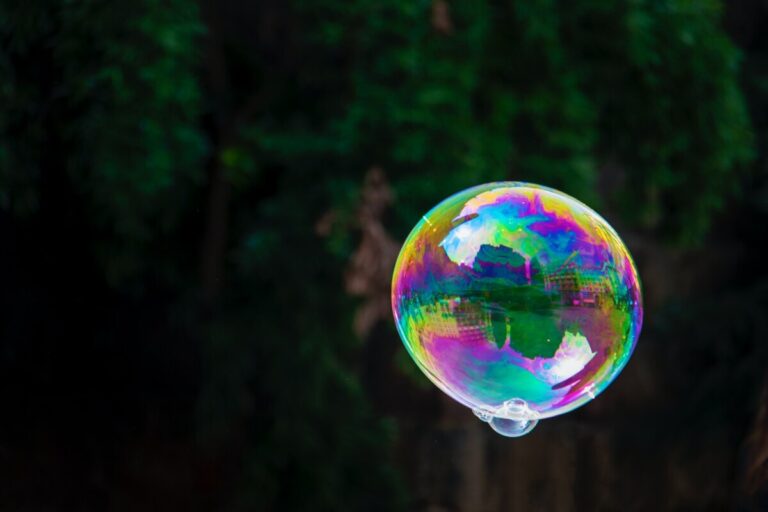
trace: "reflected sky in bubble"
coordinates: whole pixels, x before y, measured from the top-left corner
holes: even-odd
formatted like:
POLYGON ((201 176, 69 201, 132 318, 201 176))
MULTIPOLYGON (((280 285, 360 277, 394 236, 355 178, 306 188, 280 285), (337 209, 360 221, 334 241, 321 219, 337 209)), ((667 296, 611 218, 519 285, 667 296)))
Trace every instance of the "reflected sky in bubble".
POLYGON ((554 189, 523 183, 505 182, 477 186, 450 197, 426 214, 409 235, 397 260, 392 283, 392 305, 397 328, 408 351, 425 374, 448 395, 470 408, 493 412, 512 399, 524 400, 540 419, 561 414, 584 404, 602 391, 625 366, 635 346, 642 323, 641 293, 636 269, 624 244, 606 221, 582 203, 554 189))

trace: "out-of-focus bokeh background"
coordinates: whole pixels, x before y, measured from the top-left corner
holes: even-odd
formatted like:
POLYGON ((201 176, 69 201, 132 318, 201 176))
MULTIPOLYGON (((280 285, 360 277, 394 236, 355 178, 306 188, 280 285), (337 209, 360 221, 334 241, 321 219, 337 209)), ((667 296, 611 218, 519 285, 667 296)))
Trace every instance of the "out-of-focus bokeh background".
POLYGON ((0 9, 0 510, 7 511, 681 511, 768 511, 768 171, 768 5, 764 1, 604 0, 471 2, 456 0, 266 0, 2 1, 0 9), (621 376, 600 398, 567 416, 545 421, 526 439, 503 439, 428 383, 409 359, 396 335, 389 307, 389 280, 400 243, 423 213, 449 194, 478 183, 506 179, 531 181, 562 189, 597 209, 617 228, 635 256, 644 283, 646 321, 636 353, 621 376))

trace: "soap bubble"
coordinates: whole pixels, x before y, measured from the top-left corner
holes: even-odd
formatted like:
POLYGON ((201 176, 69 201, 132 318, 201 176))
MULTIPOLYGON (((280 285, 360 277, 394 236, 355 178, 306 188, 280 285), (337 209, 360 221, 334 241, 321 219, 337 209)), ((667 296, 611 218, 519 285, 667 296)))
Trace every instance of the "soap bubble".
POLYGON ((521 399, 513 399, 504 403, 492 413, 476 409, 472 410, 481 421, 488 422, 493 430, 506 437, 519 437, 528 433, 537 425, 539 415, 535 411, 531 411, 526 402, 521 399))
POLYGON ((494 431, 506 437, 520 437, 530 432, 535 427, 538 422, 537 420, 516 420, 495 416, 488 422, 494 431))
POLYGON ((531 430, 538 420, 566 413, 594 398, 608 386, 626 364, 636 344, 642 322, 642 300, 637 272, 628 250, 608 223, 586 205, 554 189, 525 183, 509 182, 475 186, 446 199, 421 219, 404 243, 395 267, 392 288, 392 306, 397 328, 410 355, 430 380, 451 397, 474 411, 476 415, 504 436, 519 436, 531 430))

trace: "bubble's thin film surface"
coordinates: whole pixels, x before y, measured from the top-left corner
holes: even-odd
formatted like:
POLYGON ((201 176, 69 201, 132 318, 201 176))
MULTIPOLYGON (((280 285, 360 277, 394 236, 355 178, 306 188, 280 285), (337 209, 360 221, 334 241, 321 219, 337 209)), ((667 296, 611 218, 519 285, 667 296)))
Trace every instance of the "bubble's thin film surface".
POLYGON ((502 182, 473 187, 446 199, 421 219, 404 244, 395 267, 392 288, 392 305, 397 328, 410 355, 429 379, 450 396, 475 411, 497 411, 512 398, 523 400, 538 419, 563 414, 589 401, 606 388, 626 364, 636 344, 642 324, 642 302, 637 270, 624 244, 605 220, 581 202, 553 189, 519 182, 502 182))
POLYGON ((495 432, 507 437, 520 437, 530 432, 538 423, 539 413, 530 409, 524 400, 516 398, 506 401, 496 411, 486 411, 478 409, 473 409, 474 414, 482 421, 488 423, 495 432))
POLYGON ((496 432, 506 437, 520 437, 531 432, 538 422, 537 420, 529 420, 525 419, 521 420, 508 419, 508 418, 493 417, 489 422, 492 429, 496 432))

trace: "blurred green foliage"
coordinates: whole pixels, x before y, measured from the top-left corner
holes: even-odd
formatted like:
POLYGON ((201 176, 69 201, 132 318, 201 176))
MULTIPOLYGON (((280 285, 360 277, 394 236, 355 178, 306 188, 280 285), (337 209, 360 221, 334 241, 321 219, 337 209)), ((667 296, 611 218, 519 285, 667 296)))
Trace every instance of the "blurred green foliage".
MULTIPOLYGON (((326 70, 307 69, 307 76, 325 78, 333 62, 347 62, 348 72, 333 74, 332 97, 321 104, 335 107, 334 112, 323 111, 324 130, 336 146, 328 150, 345 155, 344 165, 359 168, 369 164, 359 156, 382 163, 395 177, 406 224, 438 198, 474 183, 512 178, 537 181, 565 190, 590 203, 598 202, 597 170, 606 164, 616 184, 604 200, 635 224, 692 244, 701 239, 712 215, 739 183, 730 173, 748 163, 752 153, 751 131, 738 85, 738 53, 721 30, 718 2, 570 2, 564 5, 544 1, 503 4, 451 3, 452 32, 441 35, 428 22, 431 2, 422 0, 406 6, 363 2, 350 9, 342 2, 302 2, 307 18, 325 20, 315 39, 307 36, 313 61, 326 70), (423 178, 430 174, 441 176, 437 183, 423 178), (349 100, 337 105, 340 94, 349 100)), ((295 150, 306 147, 298 133, 293 135, 295 150)), ((287 132, 282 139, 286 146, 291 137, 287 132)))
MULTIPOLYGON (((240 10, 227 2, 230 24, 214 30, 195 2, 142 0, 130 3, 90 1, 33 2, 0 2, 0 209, 22 227, 29 218, 43 251, 47 226, 34 223, 50 194, 69 194, 63 204, 86 208, 79 230, 106 286, 115 294, 156 308, 156 295, 168 298, 157 314, 182 332, 189 351, 199 359, 200 388, 194 398, 198 424, 192 444, 204 452, 235 452, 233 491, 220 501, 220 510, 387 510, 403 507, 403 496, 389 459, 394 426, 374 417, 360 386, 355 363, 359 342, 350 331, 354 302, 342 290, 342 271, 356 244, 355 218, 363 172, 377 164, 385 168, 398 196, 388 227, 401 237, 430 206, 458 189, 485 181, 511 179, 541 182, 623 215, 624 222, 681 243, 701 242, 713 214, 736 189, 735 172, 750 162, 753 140, 738 83, 739 55, 720 27, 720 3, 675 0, 611 2, 581 1, 448 2, 448 24, 435 23, 432 0, 399 2, 320 0, 262 3, 240 10), (197 260, 204 240, 210 187, 219 171, 228 189, 221 263, 222 292, 212 304, 201 297, 197 260), (337 219, 329 237, 320 238, 313 227, 330 210, 337 219)), ((163 342, 156 337, 137 338, 117 338, 128 346, 163 342)))
POLYGON ((95 227, 100 230, 104 267, 112 282, 128 276, 145 262, 143 247, 177 227, 181 216, 191 207, 190 194, 203 184, 202 160, 207 145, 198 125, 201 105, 200 90, 196 72, 200 51, 197 45, 203 29, 195 4, 183 1, 159 2, 149 0, 121 7, 98 1, 49 3, 29 2, 3 7, 0 18, 2 24, 3 50, 0 60, 5 68, 0 123, 3 135, 0 141, 2 200, 4 207, 20 214, 32 213, 39 199, 40 176, 45 165, 54 166, 71 180, 91 212, 95 227))

